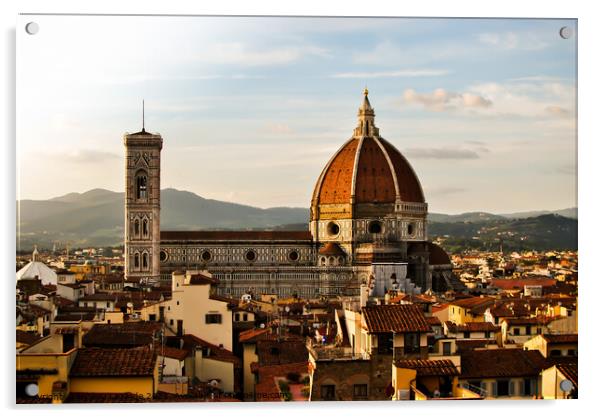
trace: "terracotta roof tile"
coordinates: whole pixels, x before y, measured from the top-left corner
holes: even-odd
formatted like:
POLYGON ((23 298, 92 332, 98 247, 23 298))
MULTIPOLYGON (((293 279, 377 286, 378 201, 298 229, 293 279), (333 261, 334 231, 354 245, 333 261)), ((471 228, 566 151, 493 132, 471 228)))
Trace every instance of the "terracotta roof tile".
POLYGON ((404 360, 396 361, 395 364, 398 368, 412 369, 417 371, 417 376, 457 376, 460 374, 458 370, 451 360, 446 359, 444 360, 404 360))
POLYGON ((319 254, 324 255, 345 256, 346 254, 341 248, 338 244, 332 242, 328 242, 319 249, 319 254))
POLYGON ((461 378, 468 378, 507 377, 520 377, 537 376, 546 366, 546 361, 539 351, 535 350, 509 349, 487 349, 485 350, 469 350, 461 352, 461 378))
POLYGON ((501 327, 493 324, 489 322, 467 322, 463 324, 456 324, 450 321, 446 321, 445 324, 448 330, 453 333, 466 332, 496 332, 500 331, 501 327))
POLYGON ((362 308, 362 313, 369 333, 408 332, 427 332, 431 331, 431 327, 427 321, 421 309, 417 305, 407 304, 402 305, 384 305, 370 306, 362 308))
POLYGON ((572 382, 575 387, 578 387, 578 363, 569 363, 567 364, 560 364, 556 366, 559 372, 560 372, 568 379, 572 382))
POLYGON ((138 347, 140 348, 125 349, 89 348, 79 349, 75 360, 70 372, 70 377, 107 376, 152 376, 157 362, 157 357, 155 351, 146 347, 138 347))

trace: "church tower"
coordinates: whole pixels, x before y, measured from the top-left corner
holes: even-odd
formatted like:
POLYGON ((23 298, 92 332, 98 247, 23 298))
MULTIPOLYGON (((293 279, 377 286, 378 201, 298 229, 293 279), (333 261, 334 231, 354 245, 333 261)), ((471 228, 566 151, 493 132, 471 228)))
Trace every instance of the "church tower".
POLYGON ((160 262, 159 258, 160 246, 160 155, 163 141, 161 135, 145 132, 144 123, 142 131, 136 133, 124 135, 125 155, 125 221, 124 230, 125 252, 125 279, 131 281, 152 284, 160 283, 160 262))

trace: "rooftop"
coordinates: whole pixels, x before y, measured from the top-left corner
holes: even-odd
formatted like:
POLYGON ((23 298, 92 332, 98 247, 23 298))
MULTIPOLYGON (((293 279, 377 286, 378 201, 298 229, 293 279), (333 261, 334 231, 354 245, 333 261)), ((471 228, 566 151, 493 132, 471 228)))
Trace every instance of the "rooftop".
POLYGON ((402 305, 381 305, 362 307, 362 313, 368 332, 373 333, 408 332, 427 332, 431 331, 431 325, 427 322, 421 309, 416 305, 408 304, 402 305))
POLYGON ((153 375, 157 357, 155 351, 147 347, 140 347, 128 349, 118 348, 89 348, 79 349, 75 360, 70 372, 70 377, 109 376, 151 376, 153 375))

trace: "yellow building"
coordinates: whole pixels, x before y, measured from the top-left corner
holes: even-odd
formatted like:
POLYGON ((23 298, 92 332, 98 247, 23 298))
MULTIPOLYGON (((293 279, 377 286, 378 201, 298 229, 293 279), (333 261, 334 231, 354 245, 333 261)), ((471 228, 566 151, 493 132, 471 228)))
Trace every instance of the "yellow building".
POLYGON ((538 335, 530 339, 524 343, 523 348, 530 350, 538 350, 545 358, 572 357, 576 357, 578 349, 578 334, 565 334, 549 335, 538 335))
POLYGON ((485 312, 487 308, 494 304, 494 299, 490 297, 470 297, 472 298, 459 299, 449 303, 448 308, 448 320, 457 324, 463 324, 467 322, 481 322, 485 321, 485 312))
POLYGON ((157 356, 154 349, 147 347, 125 349, 86 348, 79 350, 69 373, 69 388, 71 393, 130 393, 145 399, 152 399, 158 388, 159 381, 157 356))
POLYGON ((213 287, 216 282, 208 272, 194 271, 174 272, 172 276, 172 299, 163 303, 168 308, 164 310, 166 323, 171 331, 179 335, 189 334, 199 337, 216 346, 221 346, 227 350, 232 351, 232 312, 230 302, 220 297, 215 295, 213 287))
POLYGON ((574 363, 558 364, 547 369, 542 372, 542 397, 545 399, 577 399, 578 395, 578 366, 576 362, 574 363))
POLYGON ((394 391, 392 400, 420 400, 443 399, 483 399, 480 393, 475 392, 459 384, 458 378, 460 374, 455 364, 450 360, 432 360, 403 360, 394 362, 392 366, 392 384, 394 391))

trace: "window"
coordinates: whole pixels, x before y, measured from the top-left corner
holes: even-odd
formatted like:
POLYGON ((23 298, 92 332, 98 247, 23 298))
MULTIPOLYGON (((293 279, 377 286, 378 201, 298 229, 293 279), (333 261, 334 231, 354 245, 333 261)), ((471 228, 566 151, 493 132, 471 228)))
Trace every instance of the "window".
POLYGON ((408 223, 407 229, 407 233, 409 236, 413 236, 414 234, 414 225, 410 223, 409 225, 408 223))
POLYGON ((525 380, 521 381, 519 385, 520 387, 519 395, 525 396, 529 396, 534 395, 534 381, 531 379, 523 379, 525 380))
POLYGON ((240 316, 237 312, 235 315, 235 321, 239 321, 240 320, 240 316))
POLYGON ((168 257, 168 255, 166 251, 162 250, 160 252, 160 261, 164 262, 167 261, 168 257))
POLYGON ((136 176, 136 198, 139 199, 146 199, 147 197, 147 178, 146 173, 142 172, 136 176))
POLYGON ((252 250, 248 250, 245 255, 246 260, 250 262, 252 262, 256 260, 257 256, 257 254, 252 250))
POLYGON ((135 253, 134 256, 134 268, 138 269, 140 265, 139 253, 135 253))
POLYGON ((464 331, 463 333, 463 337, 466 338, 470 338, 470 332, 468 331, 464 331))
POLYGON ((382 232, 382 226, 381 222, 377 221, 371 221, 368 226, 368 229, 369 233, 374 234, 378 234, 382 232))
POLYGON ((505 396, 509 396, 510 394, 510 385, 508 380, 498 380, 497 383, 497 395, 498 397, 505 396))
POLYGON ((208 251, 203 251, 203 253, 201 255, 202 260, 205 262, 206 262, 210 261, 212 257, 210 252, 208 251))
POLYGON ((413 353, 420 353, 420 333, 405 333, 404 336, 404 353, 408 354, 413 353))
POLYGON ((172 326, 173 326, 174 321, 172 320, 174 319, 170 319, 169 323, 171 327, 172 326))
POLYGON ((353 398, 356 399, 363 399, 367 398, 368 394, 367 392, 368 386, 367 384, 354 384, 353 389, 353 398))
POLYGON ((528 325, 527 324, 525 332, 527 336, 528 335, 531 335, 531 327, 532 326, 528 325))
POLYGON ((245 321, 249 320, 248 319, 248 314, 246 313, 245 312, 242 316, 242 320, 245 321))
POLYGON ((575 349, 568 349, 567 354, 569 356, 575 356, 576 354, 576 353, 575 349))
POLYGON ((518 336, 522 333, 520 333, 520 328, 513 328, 513 333, 512 335, 518 336))
POLYGON ((134 224, 134 236, 137 237, 138 237, 139 233, 139 220, 137 219, 135 219, 134 224))
POLYGON ((443 345, 443 355, 451 355, 451 342, 444 342, 443 345))
POLYGON ((299 253, 297 251, 293 250, 294 251, 290 251, 288 255, 289 260, 295 262, 293 261, 297 261, 299 257, 299 253))
POLYGON ((205 320, 206 324, 221 324, 222 322, 222 315, 220 314, 206 314, 205 316, 205 320))
POLYGON ((550 355, 553 356, 560 356, 562 355, 561 350, 555 349, 553 351, 552 349, 550 355))
POLYGON ((491 336, 491 332, 489 331, 485 331, 485 338, 489 339, 491 336))
POLYGON ((334 222, 330 222, 327 226, 327 231, 330 236, 335 236, 339 234, 340 228, 338 224, 334 222))
POLYGON ((142 223, 142 232, 144 237, 148 237, 149 233, 148 226, 148 220, 146 219, 144 219, 142 223))
POLYGON ((142 258, 142 268, 146 270, 147 268, 148 270, 148 255, 147 253, 143 253, 142 258))
POLYGON ((322 400, 335 400, 335 385, 321 385, 320 390, 320 396, 322 400))
POLYGON ((385 333, 383 334, 378 334, 378 353, 381 354, 387 354, 392 353, 393 349, 393 342, 392 333, 385 333))

